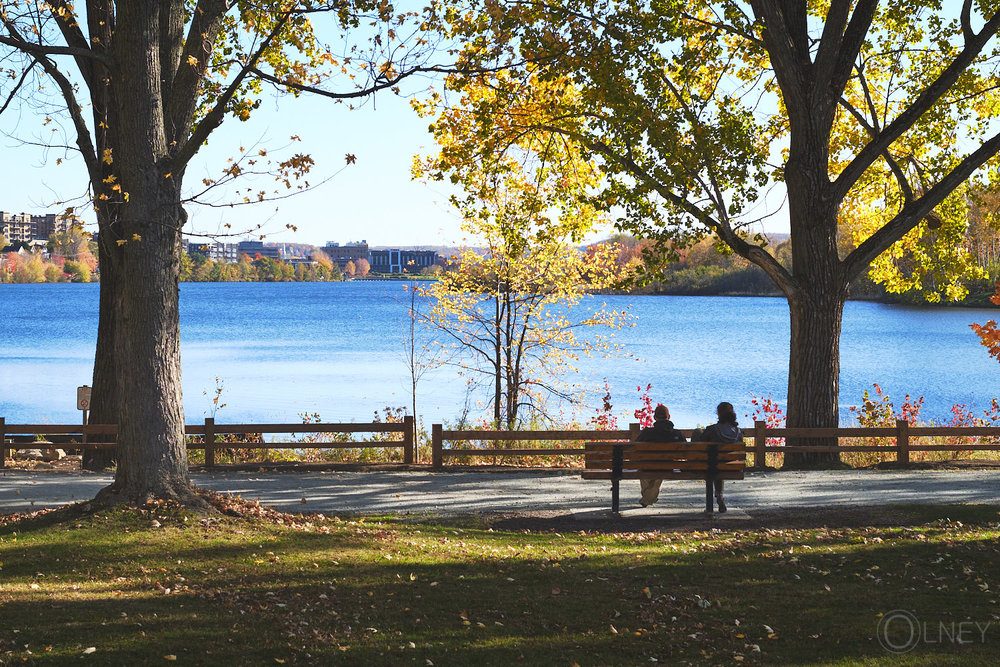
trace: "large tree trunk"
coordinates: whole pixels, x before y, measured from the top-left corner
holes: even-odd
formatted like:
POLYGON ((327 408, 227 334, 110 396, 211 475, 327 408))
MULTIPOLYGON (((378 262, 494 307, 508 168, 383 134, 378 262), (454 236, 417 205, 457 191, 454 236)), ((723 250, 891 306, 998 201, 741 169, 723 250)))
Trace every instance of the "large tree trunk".
MULTIPOLYGON (((809 427, 832 428, 839 425, 839 345, 843 309, 845 298, 842 291, 822 285, 809 295, 789 300, 790 318, 790 352, 786 422, 789 428, 809 427)), ((804 467, 838 463, 839 455, 835 452, 789 452, 784 459, 784 467, 804 467)), ((837 444, 836 438, 788 438, 786 444, 794 446, 828 446, 837 444)))
POLYGON ((176 499, 185 503, 198 503, 189 481, 182 409, 179 316, 179 245, 184 213, 179 203, 182 170, 171 171, 164 121, 159 44, 160 12, 156 2, 119 2, 114 56, 121 65, 113 82, 119 103, 116 153, 112 160, 122 186, 121 222, 122 240, 121 276, 116 307, 115 361, 119 375, 118 463, 114 483, 99 494, 98 499, 139 503, 154 499, 176 499))
MULTIPOLYGON (((792 270, 794 278, 785 290, 790 312, 790 351, 786 423, 789 428, 831 428, 839 425, 839 345, 843 310, 848 288, 837 246, 838 207, 828 195, 829 185, 826 154, 829 130, 813 116, 801 119, 801 133, 793 133, 790 156, 785 169, 793 243, 792 270)), ((783 465, 790 467, 831 464, 840 461, 836 452, 786 453, 783 465)), ((836 438, 812 438, 786 438, 786 444, 792 446, 828 446, 837 444, 836 438)))
POLYGON ((177 215, 176 199, 167 196, 151 200, 161 202, 161 206, 148 206, 151 224, 146 225, 141 241, 130 241, 126 247, 123 266, 125 273, 136 278, 122 285, 118 302, 119 325, 116 346, 117 359, 121 366, 121 413, 118 425, 119 432, 118 463, 113 490, 129 499, 141 501, 152 498, 175 498, 186 502, 191 500, 182 408, 178 288, 179 262, 177 251, 182 216, 177 215))

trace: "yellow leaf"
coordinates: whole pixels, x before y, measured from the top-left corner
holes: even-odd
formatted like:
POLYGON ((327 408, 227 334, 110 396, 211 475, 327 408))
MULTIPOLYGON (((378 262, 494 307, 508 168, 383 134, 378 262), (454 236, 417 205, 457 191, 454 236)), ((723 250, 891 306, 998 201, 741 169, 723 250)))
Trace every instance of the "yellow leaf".
POLYGON ((103 151, 102 161, 106 164, 112 164, 113 160, 112 159, 112 149, 108 148, 103 151))

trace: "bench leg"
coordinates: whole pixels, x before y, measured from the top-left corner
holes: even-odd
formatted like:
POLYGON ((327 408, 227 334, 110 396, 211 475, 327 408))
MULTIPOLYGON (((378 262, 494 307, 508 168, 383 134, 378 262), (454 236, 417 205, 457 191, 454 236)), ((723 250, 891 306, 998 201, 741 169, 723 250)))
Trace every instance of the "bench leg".
POLYGON ((714 487, 712 479, 705 479, 706 501, 706 513, 713 513, 714 507, 714 487))
POLYGON ((612 513, 619 513, 619 479, 612 479, 612 513))

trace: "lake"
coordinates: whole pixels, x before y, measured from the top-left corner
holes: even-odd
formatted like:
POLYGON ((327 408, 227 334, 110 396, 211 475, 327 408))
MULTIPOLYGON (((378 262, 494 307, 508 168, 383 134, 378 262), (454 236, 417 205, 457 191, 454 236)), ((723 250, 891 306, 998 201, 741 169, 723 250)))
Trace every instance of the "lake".
MULTIPOLYGON (((352 282, 338 283, 186 283, 180 286, 184 404, 188 423, 210 417, 216 386, 223 387, 217 422, 297 422, 301 413, 318 413, 324 421, 369 421, 376 409, 410 404, 409 371, 404 352, 408 334, 409 297, 402 282, 352 282)), ((784 406, 787 381, 788 311, 783 298, 614 296, 589 298, 589 304, 629 309, 636 325, 618 333, 617 338, 636 359, 582 358, 577 382, 585 399, 582 407, 552 406, 566 414, 594 415, 606 377, 620 423, 627 423, 639 405, 637 387, 652 384, 652 398, 668 405, 679 428, 710 423, 719 400, 733 401, 743 424, 751 422, 751 396, 770 396, 784 406)), ((841 424, 853 423, 848 406, 861 404, 862 392, 877 381, 899 405, 906 394, 926 397, 922 417, 946 421, 954 404, 967 404, 981 411, 999 394, 1000 364, 990 358, 967 325, 996 317, 996 310, 913 307, 849 301, 845 309, 841 351, 841 424)), ((76 386, 91 383, 99 288, 96 284, 0 285, 0 416, 11 422, 77 423, 76 386)), ((465 381, 451 367, 428 371, 418 386, 418 411, 426 422, 456 420, 467 401, 465 381)), ((471 416, 485 411, 472 396, 471 416)))

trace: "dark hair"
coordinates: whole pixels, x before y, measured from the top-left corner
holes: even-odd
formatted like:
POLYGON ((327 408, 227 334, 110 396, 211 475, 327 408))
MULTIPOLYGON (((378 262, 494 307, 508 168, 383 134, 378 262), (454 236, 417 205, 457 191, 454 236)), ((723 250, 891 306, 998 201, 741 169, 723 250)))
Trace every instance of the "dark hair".
POLYGON ((665 420, 669 418, 667 408, 662 404, 658 404, 654 410, 653 416, 655 420, 665 420))
POLYGON ((733 405, 728 402, 721 402, 717 407, 717 414, 720 423, 728 423, 734 426, 738 426, 737 420, 733 405))

